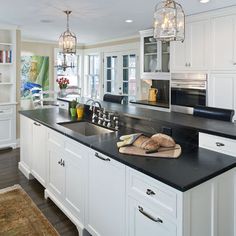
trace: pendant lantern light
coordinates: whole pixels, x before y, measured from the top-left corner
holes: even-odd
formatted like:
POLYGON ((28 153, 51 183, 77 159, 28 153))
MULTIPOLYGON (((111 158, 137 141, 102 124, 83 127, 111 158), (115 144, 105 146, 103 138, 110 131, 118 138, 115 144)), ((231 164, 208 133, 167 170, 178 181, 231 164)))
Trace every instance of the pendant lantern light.
POLYGON ((185 14, 181 5, 176 2, 172 0, 165 0, 156 5, 155 9, 154 18, 154 38, 155 38, 160 41, 181 41, 183 42, 185 38, 185 14))
POLYGON ((76 54, 76 50, 77 40, 76 35, 69 30, 69 15, 70 15, 72 11, 67 11, 69 10, 63 12, 67 15, 67 27, 66 31, 62 33, 59 39, 59 48, 61 49, 61 53, 66 54, 76 54))

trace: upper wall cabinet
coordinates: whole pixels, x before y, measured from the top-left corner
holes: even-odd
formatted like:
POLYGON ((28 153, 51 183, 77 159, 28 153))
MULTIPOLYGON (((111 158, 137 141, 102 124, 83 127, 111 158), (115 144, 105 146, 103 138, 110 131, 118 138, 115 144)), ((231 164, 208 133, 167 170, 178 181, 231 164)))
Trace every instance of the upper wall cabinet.
POLYGON ((211 63, 211 70, 217 71, 222 70, 222 71, 229 70, 236 70, 236 20, 236 16, 235 14, 233 15, 224 15, 216 17, 211 18, 211 35, 212 49, 211 58, 212 56, 211 63))
POLYGON ((141 79, 170 79, 170 73, 169 75, 170 70, 169 66, 170 52, 170 47, 169 42, 160 42, 153 38, 153 30, 147 30, 143 31, 140 31, 141 43, 140 63, 141 79))
POLYGON ((188 22, 186 25, 186 33, 184 42, 175 42, 171 43, 171 72, 180 71, 203 71, 207 70, 208 64, 207 55, 208 57, 209 27, 209 23, 205 19, 200 21, 188 22))

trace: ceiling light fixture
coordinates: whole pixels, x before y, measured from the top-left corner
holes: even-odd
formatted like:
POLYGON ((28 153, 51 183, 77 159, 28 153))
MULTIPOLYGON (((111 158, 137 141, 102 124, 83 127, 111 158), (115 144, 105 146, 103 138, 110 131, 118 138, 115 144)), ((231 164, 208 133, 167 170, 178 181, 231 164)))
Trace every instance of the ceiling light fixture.
POLYGON ((67 11, 69 10, 63 12, 67 15, 67 27, 66 31, 62 33, 59 39, 59 48, 60 48, 62 53, 65 54, 76 54, 76 50, 77 40, 76 35, 69 30, 69 15, 70 15, 72 11, 67 11))
POLYGON ((211 0, 199 0, 201 4, 202 3, 207 3, 211 0))
POLYGON ((59 62, 59 60, 56 61, 56 63, 55 67, 59 69, 63 69, 61 70, 66 71, 67 68, 73 68, 71 69, 75 68, 74 62, 71 61, 70 65, 69 66, 66 59, 67 55, 65 54, 61 54, 63 55, 63 59, 59 62))
POLYGON ((185 14, 183 10, 182 6, 173 0, 166 0, 156 5, 155 9, 154 18, 154 38, 161 41, 181 41, 183 42, 185 38, 185 14))
POLYGON ((129 19, 124 21, 127 23, 133 23, 133 20, 129 19))

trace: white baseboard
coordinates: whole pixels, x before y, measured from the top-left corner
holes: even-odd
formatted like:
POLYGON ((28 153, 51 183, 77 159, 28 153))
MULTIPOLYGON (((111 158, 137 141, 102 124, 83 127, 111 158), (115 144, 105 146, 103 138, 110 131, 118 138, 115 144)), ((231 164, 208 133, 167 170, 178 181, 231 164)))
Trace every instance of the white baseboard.
POLYGON ((29 169, 23 162, 19 162, 18 165, 18 169, 24 174, 26 178, 30 180, 33 179, 34 179, 34 178, 31 173, 29 169))
POLYGON ((85 236, 84 233, 84 225, 69 211, 63 204, 63 203, 56 198, 54 194, 47 189, 44 190, 45 199, 50 198, 60 209, 75 225, 77 228, 80 236, 85 236))
POLYGON ((20 139, 16 139, 15 149, 16 148, 20 148, 20 139))

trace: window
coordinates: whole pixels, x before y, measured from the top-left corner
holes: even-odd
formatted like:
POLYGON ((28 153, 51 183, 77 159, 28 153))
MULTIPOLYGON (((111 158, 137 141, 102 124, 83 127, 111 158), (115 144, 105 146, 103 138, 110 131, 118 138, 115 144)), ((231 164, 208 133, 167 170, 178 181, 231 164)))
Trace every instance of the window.
POLYGON ((99 76, 99 69, 100 63, 99 56, 97 55, 88 55, 87 60, 87 79, 86 94, 88 97, 95 98, 99 98, 100 96, 99 76))
POLYGON ((62 53, 60 53, 58 49, 55 49, 55 55, 54 53, 56 60, 55 59, 55 64, 54 77, 55 75, 54 84, 54 89, 55 91, 59 91, 59 89, 58 85, 56 81, 57 78, 66 77, 68 80, 69 78, 69 86, 73 87, 77 87, 77 88, 81 86, 79 82, 80 63, 80 59, 81 59, 80 55, 76 55, 66 54, 65 59, 62 53), (68 67, 63 68, 63 64, 66 64, 68 67))

